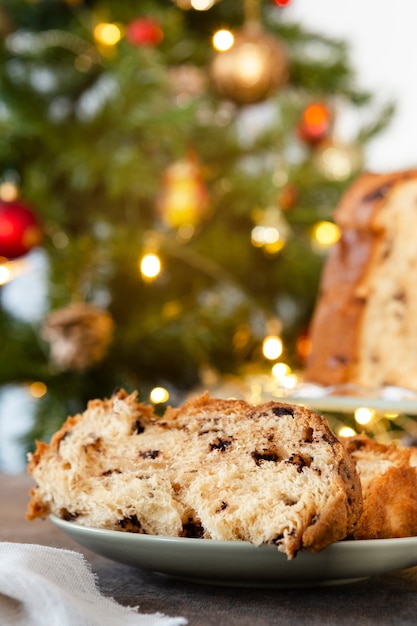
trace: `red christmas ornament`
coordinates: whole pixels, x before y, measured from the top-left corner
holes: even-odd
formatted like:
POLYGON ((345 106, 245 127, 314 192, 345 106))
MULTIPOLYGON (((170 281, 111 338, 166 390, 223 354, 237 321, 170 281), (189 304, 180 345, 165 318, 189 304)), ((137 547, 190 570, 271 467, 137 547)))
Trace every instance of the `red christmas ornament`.
POLYGON ((307 106, 304 111, 300 122, 297 129, 300 138, 307 143, 313 145, 320 142, 329 135, 332 123, 332 116, 328 107, 324 103, 316 102, 307 106))
POLYGON ((291 2, 293 0, 273 0, 275 5, 282 8, 288 6, 291 2))
POLYGON ((137 18, 130 23, 126 28, 125 36, 127 41, 131 44, 137 46, 156 46, 160 44, 164 36, 163 31, 157 21, 151 18, 137 18))
POLYGON ((41 242, 41 230, 38 221, 29 206, 18 200, 12 201, 6 201, 0 200, 0 255, 12 260, 24 255, 41 242))

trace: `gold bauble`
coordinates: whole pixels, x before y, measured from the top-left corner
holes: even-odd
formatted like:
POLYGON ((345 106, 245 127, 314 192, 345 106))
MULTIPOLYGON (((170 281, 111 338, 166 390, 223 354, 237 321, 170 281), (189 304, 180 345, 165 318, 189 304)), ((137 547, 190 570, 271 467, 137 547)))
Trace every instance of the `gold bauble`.
POLYGON ((197 225, 209 210, 209 198, 208 191, 204 183, 201 168, 195 156, 187 156, 181 160, 175 162, 168 167, 164 174, 161 192, 158 202, 158 209, 164 224, 172 228, 179 228, 185 225, 197 225))
POLYGON ((220 94, 238 104, 254 104, 264 101, 286 82, 288 75, 288 63, 286 51, 283 45, 275 36, 265 33, 258 24, 249 24, 234 35, 234 42, 231 48, 223 52, 218 52, 211 63, 211 77, 216 88, 220 94))

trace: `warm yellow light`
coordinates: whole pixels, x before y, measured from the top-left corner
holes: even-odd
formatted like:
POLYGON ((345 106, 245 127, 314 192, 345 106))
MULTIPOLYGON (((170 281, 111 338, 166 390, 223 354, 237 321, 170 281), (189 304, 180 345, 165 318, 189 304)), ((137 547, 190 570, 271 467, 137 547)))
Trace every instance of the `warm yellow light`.
POLYGON ((219 29, 214 35, 212 40, 213 46, 217 50, 223 52, 229 50, 233 45, 234 41, 234 37, 231 31, 224 29, 219 29))
POLYGON ((193 9, 201 11, 205 11, 210 9, 214 4, 214 0, 191 0, 191 5, 193 9))
POLYGON ((10 281, 12 277, 11 272, 9 268, 6 264, 1 264, 0 267, 0 285, 4 285, 10 281))
POLYGON ((291 371, 291 369, 289 365, 285 363, 281 362, 274 364, 271 371, 272 371, 272 375, 277 378, 282 378, 280 377, 287 376, 291 371))
POLYGON ((339 227, 335 224, 331 222, 325 221, 321 221, 314 226, 313 233, 313 237, 321 246, 326 247, 333 245, 339 239, 340 235, 340 231, 339 227))
POLYGON ((345 181, 355 170, 359 169, 362 162, 362 157, 359 146, 352 144, 331 143, 322 147, 316 155, 316 162, 319 170, 325 175, 327 179, 335 181, 345 181))
POLYGON ((274 360, 280 357, 283 351, 283 347, 282 340, 277 336, 269 336, 264 339, 262 348, 263 354, 268 360, 274 360))
POLYGON ((29 389, 30 394, 35 398, 39 398, 43 397, 46 393, 47 392, 47 388, 45 384, 41 381, 37 381, 30 384, 29 389))
POLYGON ((251 241, 253 246, 258 247, 262 247, 265 243, 264 231, 264 227, 260 226, 256 226, 252 229, 251 234, 251 241))
POLYGON ((9 282, 21 274, 27 269, 28 265, 27 260, 23 258, 10 261, 4 257, 0 257, 0 285, 3 285, 9 282))
POLYGON ((17 185, 12 182, 8 181, 0 184, 0 198, 5 201, 12 201, 18 198, 19 192, 17 185))
POLYGON ((151 402, 157 404, 166 402, 169 398, 169 394, 168 390, 162 387, 156 387, 151 390, 150 394, 150 398, 151 402))
POLYGON ((347 426, 344 426, 339 429, 338 434, 340 437, 344 437, 344 438, 353 436, 356 434, 354 430, 351 428, 347 426))
POLYGON ((108 46, 112 46, 117 44, 120 40, 122 35, 120 28, 116 24, 108 23, 100 23, 95 27, 94 32, 94 36, 96 40, 100 43, 108 46))
POLYGON ((361 425, 365 425, 371 422, 375 414, 375 412, 371 409, 365 407, 361 407, 355 410, 355 419, 357 423, 361 425))
POLYGON ((253 228, 251 232, 251 242, 254 247, 264 247, 267 252, 276 253, 280 251, 284 246, 286 242, 286 238, 285 234, 280 232, 278 228, 271 226, 266 226, 258 225, 253 228))
POLYGON ((295 374, 288 374, 280 379, 280 382, 281 386, 288 390, 294 390, 297 386, 299 382, 299 377, 295 374))
POLYGON ((254 227, 251 233, 252 241, 253 245, 257 247, 268 244, 274 243, 278 241, 280 237, 279 229, 269 226, 263 226, 259 225, 254 227))
POLYGON ((262 57, 259 53, 258 44, 246 43, 239 48, 239 56, 237 60, 237 64, 238 72, 243 82, 249 85, 254 85, 259 81, 259 77, 262 76, 264 59, 262 57))
POLYGON ((161 263, 159 257, 155 254, 147 254, 143 256, 140 262, 140 270, 143 277, 152 279, 157 277, 161 270, 161 263))
POLYGON ((400 415, 397 413, 386 413, 384 414, 385 418, 386 418, 390 420, 395 420, 400 415))

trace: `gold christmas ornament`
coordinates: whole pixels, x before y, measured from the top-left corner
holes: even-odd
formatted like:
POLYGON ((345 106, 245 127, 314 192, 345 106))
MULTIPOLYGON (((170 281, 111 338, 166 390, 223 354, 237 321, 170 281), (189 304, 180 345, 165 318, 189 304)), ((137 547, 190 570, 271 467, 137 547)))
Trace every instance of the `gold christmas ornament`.
POLYGON ((50 345, 50 359, 60 370, 67 370, 84 371, 101 361, 105 356, 112 339, 114 323, 108 312, 94 305, 83 303, 74 303, 51 312, 46 319, 41 332, 42 336, 50 345))
POLYGON ((179 228, 185 225, 197 225, 209 210, 209 195, 203 180, 202 171, 197 159, 194 155, 189 155, 183 159, 175 162, 167 168, 164 174, 163 187, 158 204, 159 211, 163 221, 170 228, 179 228))
POLYGON ((259 23, 255 21, 247 23, 243 28, 234 35, 234 43, 228 50, 217 53, 212 62, 210 72, 213 83, 220 94, 238 104, 243 105, 254 104, 264 101, 279 88, 284 85, 288 77, 288 62, 285 48, 278 38, 263 31, 259 23))

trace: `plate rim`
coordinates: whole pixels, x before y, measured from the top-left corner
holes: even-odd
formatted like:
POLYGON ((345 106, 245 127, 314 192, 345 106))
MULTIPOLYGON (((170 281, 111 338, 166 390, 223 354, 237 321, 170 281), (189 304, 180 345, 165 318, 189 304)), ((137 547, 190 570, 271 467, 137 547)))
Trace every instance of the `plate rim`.
POLYGON ((352 583, 417 566, 417 536, 398 538, 359 540, 349 539, 333 543, 318 553, 302 550, 291 560, 273 544, 264 544, 257 546, 248 541, 238 540, 221 540, 151 535, 85 526, 74 521, 67 521, 52 514, 48 516, 55 526, 70 536, 75 542, 94 553, 114 561, 132 566, 157 575, 167 576, 181 581, 228 587, 278 588, 319 587, 352 583))
MULTIPOLYGON (((65 520, 56 515, 51 513, 48 517, 55 524, 59 527, 66 528, 76 528, 85 533, 104 536, 108 535, 114 537, 127 536, 133 541, 149 541, 157 543, 169 542, 170 543, 189 545, 204 545, 220 547, 231 546, 233 549, 245 546, 251 549, 265 548, 277 550, 276 546, 272 544, 264 544, 257 546, 249 541, 243 540, 223 540, 183 537, 160 535, 155 535, 144 533, 136 533, 125 531, 119 531, 112 529, 97 528, 80 524, 75 521, 71 521, 65 520)), ((332 543, 324 550, 346 550, 354 546, 360 550, 365 547, 375 548, 382 545, 391 546, 406 544, 410 543, 417 546, 417 535, 408 537, 397 537, 380 539, 376 538, 372 539, 346 539, 332 543)), ((324 551, 316 553, 303 550, 299 552, 314 554, 319 554, 324 551)))
POLYGON ((273 398, 277 401, 301 405, 314 410, 331 411, 346 413, 357 410, 357 408, 364 407, 383 413, 395 412, 412 415, 417 415, 417 400, 389 400, 378 398, 374 398, 367 396, 330 396, 317 396, 288 395, 273 398))

